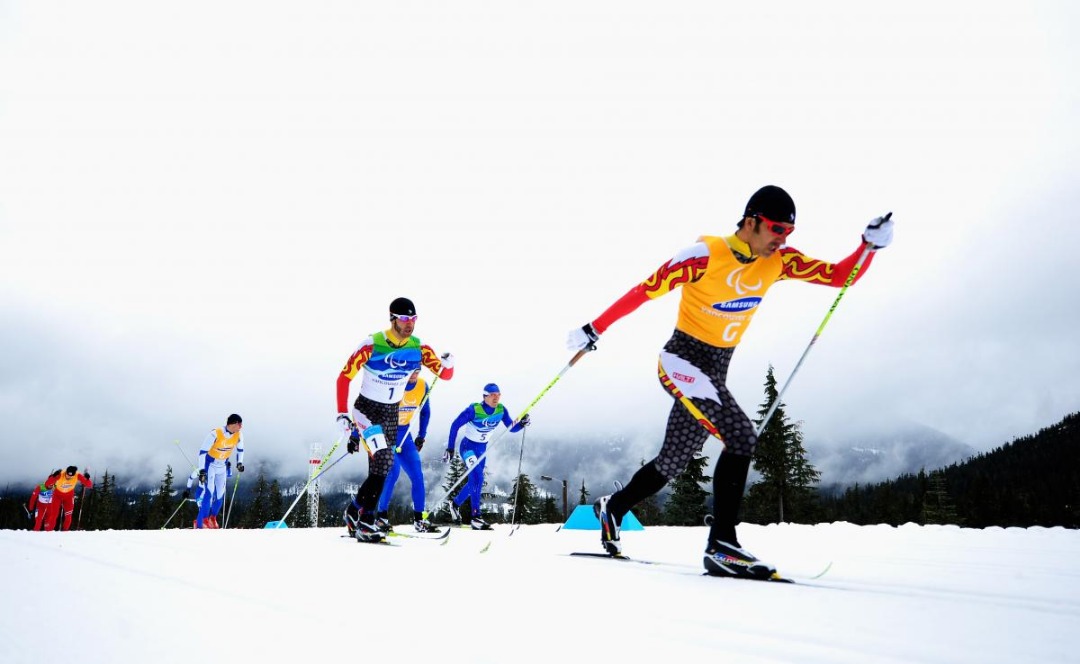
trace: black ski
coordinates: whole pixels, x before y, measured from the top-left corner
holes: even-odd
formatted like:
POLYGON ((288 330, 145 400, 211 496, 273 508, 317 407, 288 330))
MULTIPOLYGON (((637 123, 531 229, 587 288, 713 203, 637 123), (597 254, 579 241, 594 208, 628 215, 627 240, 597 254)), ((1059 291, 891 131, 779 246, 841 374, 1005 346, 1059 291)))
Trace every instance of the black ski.
MULTIPOLYGON (((701 568, 693 568, 689 566, 630 557, 625 555, 611 555, 606 553, 588 552, 573 552, 567 555, 575 557, 585 557, 616 560, 622 562, 654 566, 682 571, 701 568)), ((797 583, 792 579, 787 578, 775 573, 771 576, 766 578, 760 578, 736 576, 721 576, 711 575, 703 571, 700 575, 718 578, 725 578, 784 583, 797 583)))
POLYGON ((368 544, 382 544, 392 546, 400 546, 400 544, 391 542, 385 538, 376 541, 362 540, 357 538, 353 535, 347 534, 341 534, 340 537, 354 540, 359 543, 368 544))

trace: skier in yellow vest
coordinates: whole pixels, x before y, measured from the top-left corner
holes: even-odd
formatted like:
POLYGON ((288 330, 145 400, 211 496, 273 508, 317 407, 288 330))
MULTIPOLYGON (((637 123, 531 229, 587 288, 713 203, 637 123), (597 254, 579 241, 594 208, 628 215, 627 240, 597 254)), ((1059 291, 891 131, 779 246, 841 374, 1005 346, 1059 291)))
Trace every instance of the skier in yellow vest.
POLYGON ((229 473, 226 462, 236 452, 236 470, 242 473, 244 469, 243 459, 244 451, 242 428, 242 418, 237 414, 230 414, 225 427, 213 429, 204 441, 199 453, 199 481, 206 487, 195 523, 195 528, 219 528, 216 517, 224 501, 226 482, 229 473))
POLYGON ((73 465, 66 468, 65 472, 56 478, 54 487, 53 498, 53 510, 59 509, 63 511, 61 530, 66 532, 70 528, 74 507, 74 492, 77 484, 82 483, 86 489, 91 489, 93 485, 89 476, 78 472, 78 468, 73 465))
MULTIPOLYGON (((599 338, 613 323, 637 309, 641 304, 683 287, 676 328, 660 355, 660 383, 674 396, 685 395, 721 433, 725 448, 717 462, 713 478, 714 509, 703 565, 710 574, 769 579, 776 570, 742 548, 736 536, 735 528, 750 464, 757 442, 755 427, 725 386, 729 360, 769 287, 780 280, 795 280, 836 287, 843 287, 865 249, 870 251, 859 276, 866 271, 876 251, 889 245, 894 230, 890 214, 872 220, 863 233, 858 249, 836 265, 810 257, 785 244, 795 227, 795 204, 782 188, 770 185, 760 189, 750 198, 734 235, 704 238, 684 249, 624 295, 596 319, 571 332, 568 345, 571 350, 592 349, 599 338)), ((653 495, 683 472, 710 435, 689 409, 677 400, 670 411, 664 441, 657 456, 640 468, 625 487, 596 501, 593 509, 601 523, 601 544, 610 555, 621 555, 620 527, 622 518, 637 503, 653 495)))

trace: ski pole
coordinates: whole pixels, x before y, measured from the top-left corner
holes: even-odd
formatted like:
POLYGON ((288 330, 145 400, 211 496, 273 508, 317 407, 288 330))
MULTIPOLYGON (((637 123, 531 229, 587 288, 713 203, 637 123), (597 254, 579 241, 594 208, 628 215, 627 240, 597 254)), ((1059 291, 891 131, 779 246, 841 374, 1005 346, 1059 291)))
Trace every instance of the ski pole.
POLYGON ((519 511, 519 503, 520 487, 522 479, 521 473, 525 438, 525 429, 522 429, 521 443, 519 455, 519 463, 517 471, 517 476, 515 488, 514 507, 511 524, 511 529, 510 536, 515 532, 514 524, 519 511))
POLYGON ((296 497, 283 516, 276 522, 275 529, 280 528, 284 524, 287 517, 298 503, 310 485, 322 475, 349 455, 348 451, 324 468, 321 468, 329 454, 336 450, 344 436, 338 438, 328 454, 319 465, 321 469, 307 481, 298 493, 296 497))
POLYGON ((190 459, 180 446, 179 440, 174 440, 174 444, 178 447, 177 448, 191 467, 193 471, 196 467, 194 463, 192 463, 190 459))
MULTIPOLYGON (((79 500, 79 509, 76 521, 76 525, 75 529, 77 532, 80 528, 81 520, 81 515, 83 510, 83 506, 86 500, 86 495, 85 495, 88 490, 86 486, 82 484, 79 500)), ((90 468, 86 468, 87 475, 90 471, 90 468)))
MULTIPOLYGON (((830 308, 783 386, 775 400, 756 431, 756 435, 760 437, 780 403, 781 399, 812 347, 822 333, 849 286, 854 282, 861 269, 863 264, 873 249, 873 243, 866 242, 859 258, 830 308)), ((891 211, 883 217, 883 221, 887 221, 891 216, 891 211)))
POLYGON ((179 512, 186 502, 193 499, 182 499, 180 503, 176 509, 163 525, 160 529, 165 529, 171 521, 179 512))
MULTIPOLYGON (((420 412, 427 402, 439 379, 437 374, 432 381, 423 399, 422 399, 415 412, 415 416, 410 418, 409 422, 406 429, 405 435, 401 436, 401 440, 404 441, 407 437, 412 428, 414 422, 418 422, 420 418, 420 412)), ((401 453, 401 445, 397 445, 394 449, 395 453, 401 453)))
MULTIPOLYGON (((485 451, 476 459, 476 463, 467 469, 445 492, 441 499, 434 504, 433 508, 429 510, 431 514, 437 513, 442 504, 447 501, 451 494, 486 457, 494 445, 509 429, 502 429, 487 444, 485 451)), ((531 410, 562 377, 572 367, 587 353, 595 348, 586 347, 575 354, 568 363, 543 389, 536 397, 522 412, 518 419, 518 423, 531 410)))
POLYGON ((228 507, 226 511, 226 517, 223 529, 226 529, 228 524, 232 509, 235 502, 235 497, 240 477, 240 473, 238 470, 236 477, 234 481, 234 487, 231 498, 229 501, 228 507))

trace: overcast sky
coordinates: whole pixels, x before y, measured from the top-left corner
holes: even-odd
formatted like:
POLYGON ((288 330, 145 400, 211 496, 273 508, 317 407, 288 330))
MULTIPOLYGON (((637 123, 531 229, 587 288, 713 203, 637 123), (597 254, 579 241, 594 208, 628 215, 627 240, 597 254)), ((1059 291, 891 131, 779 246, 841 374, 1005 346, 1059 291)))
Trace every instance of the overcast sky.
MULTIPOLYGON (((159 477, 165 464, 184 465, 174 440, 191 456, 208 430, 234 411, 244 415, 249 459, 277 460, 302 472, 310 444, 332 440, 336 374, 362 338, 384 327, 389 301, 405 294, 419 307, 418 337, 458 359, 455 378, 434 390, 432 436, 441 446, 452 418, 495 380, 511 413, 520 412, 569 361, 564 338, 699 235, 731 233, 750 193, 766 183, 784 186, 795 198, 799 221, 789 243, 814 257, 837 261, 853 251, 868 220, 893 210, 897 239, 844 299, 785 396, 789 414, 819 444, 914 421, 985 451, 1080 410, 1079 287, 1072 276, 1080 230, 1077 184, 1080 9, 1068 2, 757 3, 732 9, 713 2, 248 2, 225 0, 168 4, 106 0, 97 3, 0 1, 0 482, 39 476, 67 463, 159 477)), ((573 440, 575 433, 633 432, 654 455, 671 402, 654 379, 657 353, 673 329, 678 296, 670 294, 623 320, 536 407, 530 436, 573 440)), ((836 296, 833 289, 784 282, 771 291, 733 360, 729 385, 746 411, 757 410, 767 367, 785 381, 836 296)))

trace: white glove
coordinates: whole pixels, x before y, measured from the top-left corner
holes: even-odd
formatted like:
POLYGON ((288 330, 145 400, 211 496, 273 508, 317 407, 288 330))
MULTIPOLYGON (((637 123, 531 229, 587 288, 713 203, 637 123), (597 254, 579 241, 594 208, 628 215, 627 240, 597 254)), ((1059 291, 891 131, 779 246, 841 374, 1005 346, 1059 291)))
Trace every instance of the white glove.
POLYGON ((442 369, 448 369, 453 368, 454 364, 454 356, 450 353, 444 353, 440 358, 442 369))
POLYGON ((599 335, 592 326, 591 323, 588 323, 580 328, 570 331, 567 341, 567 348, 572 351, 589 350, 595 350, 595 343, 599 340, 599 335))
POLYGON ((872 248, 875 251, 886 247, 891 243, 893 235, 893 222, 891 218, 891 212, 881 217, 879 217, 870 222, 862 236, 864 241, 873 245, 872 248))
POLYGON ((450 462, 454 454, 453 450, 448 450, 444 451, 442 458, 442 463, 446 464, 450 462))
POLYGON ((340 428, 342 432, 348 434, 354 429, 354 424, 352 419, 347 413, 339 413, 337 416, 335 421, 340 428))

